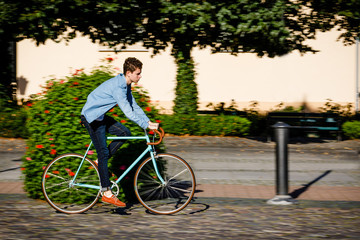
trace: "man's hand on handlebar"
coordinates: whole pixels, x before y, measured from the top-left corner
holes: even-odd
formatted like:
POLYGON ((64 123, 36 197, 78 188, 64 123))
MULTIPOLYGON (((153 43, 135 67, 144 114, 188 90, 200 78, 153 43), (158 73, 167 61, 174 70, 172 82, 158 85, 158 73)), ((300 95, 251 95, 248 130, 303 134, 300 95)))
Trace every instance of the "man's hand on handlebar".
POLYGON ((148 128, 152 130, 158 130, 159 127, 159 123, 154 123, 150 121, 147 123, 149 124, 148 128))

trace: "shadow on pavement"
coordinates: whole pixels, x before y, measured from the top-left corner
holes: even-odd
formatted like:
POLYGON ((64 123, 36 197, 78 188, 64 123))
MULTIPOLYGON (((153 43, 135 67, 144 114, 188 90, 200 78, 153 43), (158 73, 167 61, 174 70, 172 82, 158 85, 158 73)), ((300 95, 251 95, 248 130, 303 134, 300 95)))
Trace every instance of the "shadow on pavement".
POLYGON ((311 185, 315 183, 333 171, 331 170, 327 170, 327 171, 307 184, 303 185, 305 186, 295 190, 289 194, 293 199, 297 198, 303 193, 308 190, 308 189, 311 185))

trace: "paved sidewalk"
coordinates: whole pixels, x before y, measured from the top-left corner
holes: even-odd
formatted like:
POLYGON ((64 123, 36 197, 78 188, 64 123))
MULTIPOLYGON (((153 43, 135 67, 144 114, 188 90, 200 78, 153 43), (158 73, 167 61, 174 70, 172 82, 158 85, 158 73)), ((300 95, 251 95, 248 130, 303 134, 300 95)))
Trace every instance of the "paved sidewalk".
POLYGON ((11 140, 0 139, 0 233, 1 239, 93 239, 242 239, 250 240, 267 239, 359 239, 360 234, 359 159, 359 141, 334 142, 315 144, 295 144, 290 146, 290 188, 289 193, 298 199, 299 204, 284 206, 266 204, 266 200, 275 196, 274 177, 274 144, 240 138, 192 137, 169 137, 165 139, 168 151, 178 154, 187 160, 193 168, 197 178, 197 192, 194 199, 185 209, 174 215, 159 215, 149 214, 141 204, 130 204, 125 208, 117 208, 108 204, 98 203, 90 210, 83 214, 66 215, 57 212, 44 201, 31 199, 25 196, 20 178, 21 159, 25 149, 24 141, 15 139, 11 140))
MULTIPOLYGON (((181 137, 167 136, 165 142, 168 151, 182 157, 188 161, 193 168, 197 178, 197 190, 196 197, 216 197, 260 199, 272 199, 275 195, 275 156, 274 149, 276 144, 242 138, 226 137, 181 137)), ((289 144, 289 179, 289 194, 300 200, 354 201, 360 201, 360 162, 359 158, 360 146, 360 140, 339 142, 331 141, 323 143, 295 144, 289 144)), ((0 157, 2 162, 0 170, 0 194, 25 194, 20 176, 21 159, 25 150, 25 141, 18 139, 8 139, 0 138, 0 157)))

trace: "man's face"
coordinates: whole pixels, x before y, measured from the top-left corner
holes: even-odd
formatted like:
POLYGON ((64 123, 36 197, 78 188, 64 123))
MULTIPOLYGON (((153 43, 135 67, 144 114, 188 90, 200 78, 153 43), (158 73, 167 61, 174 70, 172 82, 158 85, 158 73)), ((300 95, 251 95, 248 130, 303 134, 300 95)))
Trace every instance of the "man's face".
POLYGON ((130 71, 126 71, 128 72, 126 73, 128 77, 128 78, 131 82, 132 83, 138 83, 142 76, 141 75, 141 69, 137 68, 134 72, 131 73, 130 71))

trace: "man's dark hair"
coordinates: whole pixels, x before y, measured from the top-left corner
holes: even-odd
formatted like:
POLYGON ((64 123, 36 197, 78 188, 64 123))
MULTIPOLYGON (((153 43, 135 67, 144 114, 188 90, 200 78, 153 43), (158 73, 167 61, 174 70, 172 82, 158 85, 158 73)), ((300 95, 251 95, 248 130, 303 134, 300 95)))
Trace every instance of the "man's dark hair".
POLYGON ((143 65, 141 61, 134 57, 130 57, 126 59, 123 65, 123 72, 125 75, 127 71, 134 72, 138 67, 141 71, 143 65))

